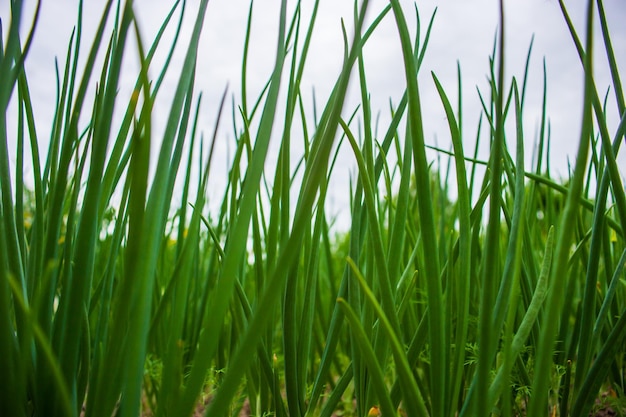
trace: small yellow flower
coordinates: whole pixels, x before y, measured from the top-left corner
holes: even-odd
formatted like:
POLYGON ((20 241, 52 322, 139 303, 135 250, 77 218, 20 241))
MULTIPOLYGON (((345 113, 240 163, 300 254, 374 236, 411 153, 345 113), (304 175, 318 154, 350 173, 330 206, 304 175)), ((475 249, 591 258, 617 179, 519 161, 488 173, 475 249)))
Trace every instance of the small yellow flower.
POLYGON ((379 408, 380 407, 374 406, 372 407, 371 407, 368 413, 367 417, 380 417, 381 415, 379 408))

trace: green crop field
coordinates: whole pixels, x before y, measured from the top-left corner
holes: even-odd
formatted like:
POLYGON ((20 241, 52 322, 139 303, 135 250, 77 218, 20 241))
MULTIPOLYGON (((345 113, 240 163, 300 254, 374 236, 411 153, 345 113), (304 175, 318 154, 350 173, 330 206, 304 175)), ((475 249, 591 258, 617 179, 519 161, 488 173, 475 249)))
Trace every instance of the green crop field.
POLYGON ((500 22, 491 58, 485 57, 488 88, 479 90, 483 113, 472 136, 463 127, 460 67, 457 85, 444 85, 434 73, 425 78, 440 93, 436 102, 423 102, 417 76, 428 47, 433 19, 421 15, 415 28, 406 19, 417 11, 392 0, 381 10, 368 10, 368 0, 355 1, 352 22, 344 27, 342 68, 327 101, 307 105, 301 94, 301 82, 316 21, 317 0, 310 15, 282 0, 273 71, 259 97, 248 96, 250 23, 245 38, 240 97, 211 104, 212 114, 200 110, 200 96, 195 85, 200 36, 209 0, 175 3, 154 39, 143 39, 130 1, 108 2, 93 38, 82 39, 83 22, 80 17, 56 69, 56 98, 51 128, 43 129, 38 119, 25 65, 35 27, 21 0, 13 0, 0 47, 0 371, 0 416, 47 416, 299 416, 420 417, 526 416, 533 417, 626 415, 626 195, 616 157, 625 139, 626 119, 624 92, 602 0, 588 0, 586 24, 575 27, 562 0, 559 4, 585 74, 580 112, 570 115, 576 151, 567 178, 551 177, 550 133, 545 105, 537 133, 523 127, 526 94, 528 73, 508 78, 504 66, 506 50, 506 8, 499 2, 500 22), (369 100, 368 71, 362 51, 382 20, 396 23, 406 86, 402 99, 390 106, 388 122, 376 125, 369 100), (357 168, 350 186, 350 231, 336 231, 326 210, 339 152, 350 151, 357 168), (215 177, 216 146, 224 126, 230 126, 233 145, 226 188, 220 202, 208 201, 208 191, 215 177), (433 150, 424 139, 424 106, 438 106, 445 111, 451 148, 433 150), (125 102, 118 93, 124 56, 139 61, 132 96, 125 102), (607 57, 611 85, 608 93, 594 82, 594 53, 607 57), (179 71, 172 101, 159 95, 164 74, 179 71), (196 19, 188 40, 179 40, 184 7, 196 19), (168 107, 162 131, 154 128, 154 107, 168 107), (345 107, 349 82, 362 100, 357 108, 345 107), (215 132, 199 132, 200 118, 216 119, 215 132), (278 144, 277 164, 267 164, 270 144, 278 144), (184 54, 179 66, 170 66, 174 50, 184 54), (479 157, 478 145, 490 147, 489 159, 479 157), (537 147, 533 161, 525 160, 525 149, 537 147), (155 66, 152 58, 158 53, 167 58, 155 66), (176 34, 171 41, 162 36, 168 29, 176 34), (617 108, 618 120, 606 117, 617 108))

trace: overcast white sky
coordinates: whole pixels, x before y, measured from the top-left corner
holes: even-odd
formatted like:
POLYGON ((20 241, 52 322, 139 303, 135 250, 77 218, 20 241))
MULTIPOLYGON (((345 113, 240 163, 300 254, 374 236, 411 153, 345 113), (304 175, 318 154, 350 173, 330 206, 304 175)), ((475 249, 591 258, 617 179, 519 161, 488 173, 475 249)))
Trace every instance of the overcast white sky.
MULTIPOLYGON (((579 136, 583 80, 580 64, 556 0, 505 0, 507 48, 507 75, 522 77, 530 36, 535 35, 525 114, 525 130, 528 168, 540 115, 542 88, 542 61, 545 56, 548 75, 548 113, 551 121, 552 141, 551 163, 554 169, 564 174, 567 169, 567 158, 575 153, 579 136)), ((486 93, 489 56, 497 26, 498 0, 425 0, 417 2, 424 28, 434 9, 438 10, 420 79, 427 143, 449 148, 449 136, 444 112, 430 76, 431 70, 437 74, 452 100, 456 100, 456 62, 460 60, 463 78, 465 142, 469 153, 473 146, 479 111, 476 86, 486 93)), ((227 83, 238 104, 240 100, 240 67, 249 0, 210 0, 202 37, 196 85, 204 94, 201 127, 206 135, 210 135, 220 97, 227 83)), ((68 40, 77 15, 77 0, 44 0, 34 45, 26 64, 40 135, 47 138, 55 97, 54 57, 63 63, 68 40)), ((352 28, 352 0, 321 0, 317 25, 302 85, 305 100, 311 100, 311 88, 315 86, 318 103, 324 102, 339 72, 342 56, 341 17, 352 28)), ((373 110, 388 114, 389 99, 399 102, 405 84, 397 31, 390 13, 370 41, 364 51, 373 110)), ((255 3, 248 79, 251 97, 255 97, 269 76, 274 60, 280 0, 257 0, 255 3)), ((626 78, 626 2, 622 0, 605 0, 605 7, 622 78, 626 78)), ((145 42, 149 42, 172 5, 173 1, 137 0, 135 4, 145 42)), ((336 187, 330 197, 331 211, 346 216, 348 199, 345 187, 354 165, 350 154, 345 152, 336 177, 336 187)), ((85 0, 85 54, 105 2, 101 0, 85 0)), ((163 125, 169 105, 168 95, 175 89, 177 69, 172 68, 163 88, 162 104, 154 110, 156 127, 163 125)), ((596 72, 598 87, 603 95, 610 82, 604 51, 598 46, 596 72)), ((566 4, 581 35, 584 31, 584 11, 586 0, 568 0, 566 4)), ((221 131, 222 141, 218 151, 226 154, 226 143, 233 140, 230 111, 221 131)), ((120 95, 127 94, 135 78, 136 62, 131 58, 127 64, 130 76, 121 80, 120 95)), ((354 77, 346 112, 352 111, 358 103, 357 83, 354 77)), ((192 25, 199 0, 188 0, 186 28, 192 25)), ((9 20, 8 1, 1 1, 0 14, 5 35, 9 20)), ((611 134, 617 126, 616 103, 611 93, 608 106, 611 111, 611 134)), ((369 17, 373 18, 388 2, 384 0, 371 0, 369 17)), ((413 19, 413 1, 402 1, 408 18, 413 19)), ((303 21, 307 21, 313 1, 305 0, 303 21)), ((219 184, 218 174, 225 172, 225 165, 213 171, 215 184, 219 184)), ((620 164, 626 168, 626 159, 621 151, 620 164)), ((28 26, 30 15, 28 10, 23 29, 28 26)), ((216 197, 222 193, 221 187, 216 187, 216 197)), ((225 163, 226 156, 215 160, 225 163)))

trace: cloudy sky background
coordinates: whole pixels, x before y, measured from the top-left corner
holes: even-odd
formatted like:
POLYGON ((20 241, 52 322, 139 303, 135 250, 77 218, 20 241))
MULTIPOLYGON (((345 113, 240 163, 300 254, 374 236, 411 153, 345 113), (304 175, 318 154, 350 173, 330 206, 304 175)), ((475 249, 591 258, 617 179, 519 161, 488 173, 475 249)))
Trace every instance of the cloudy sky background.
MULTIPOLYGON (((583 75, 580 62, 556 0, 505 0, 506 28, 507 77, 522 77, 529 43, 535 34, 524 118, 528 170, 540 121, 544 57, 548 76, 548 113, 551 125, 551 165, 555 172, 565 175, 577 148, 581 120, 583 75)), ((420 84, 427 144, 448 148, 450 142, 445 114, 430 75, 432 70, 444 85, 452 102, 456 102, 456 82, 457 60, 461 65, 463 84, 464 139, 468 154, 473 148, 480 108, 476 89, 487 92, 488 61, 498 23, 498 0, 424 0, 417 2, 424 29, 435 8, 437 12, 429 45, 420 75, 420 84)), ((200 128, 210 138, 220 98, 227 84, 236 106, 240 103, 240 77, 242 52, 249 4, 249 0, 210 0, 200 46, 196 90, 204 92, 200 128)), ((68 41, 77 15, 77 0, 44 1, 34 43, 26 64, 40 137, 49 137, 55 93, 54 57, 63 65, 68 41)), ((351 0, 322 0, 301 88, 306 106, 311 107, 313 86, 320 111, 339 73, 343 51, 341 19, 352 29, 353 4, 351 0)), ((368 81, 374 114, 380 112, 381 137, 389 114, 389 101, 398 103, 405 87, 404 74, 398 36, 393 16, 389 14, 371 38, 364 51, 368 81)), ((255 98, 269 77, 275 56, 280 0, 257 0, 254 5, 248 76, 250 102, 255 98)), ((341 155, 329 199, 329 213, 339 215, 339 225, 347 223, 349 197, 346 192, 350 176, 355 175, 353 158, 347 149, 341 155)), ((626 3, 622 0, 606 0, 604 4, 622 78, 626 78, 626 3)), ((235 147, 229 107, 220 131, 210 194, 218 200, 222 196, 229 152, 235 147)), ((145 43, 149 43, 172 5, 172 1, 136 0, 135 7, 145 43)), ((155 112, 155 131, 162 129, 177 80, 178 68, 174 63, 162 88, 155 112)), ((85 0, 83 50, 86 54, 105 3, 101 0, 85 0)), ((596 62, 596 82, 602 96, 610 83, 610 76, 603 47, 597 35, 596 62)), ((129 94, 136 77, 137 63, 130 47, 120 90, 121 103, 129 94)), ((175 61, 181 61, 199 0, 188 0, 184 30, 175 61)), ((565 1, 581 37, 584 31, 585 0, 565 1)), ((350 114, 359 103, 358 80, 354 76, 344 114, 350 114)), ((612 91, 608 103, 611 133, 615 131, 618 120, 614 96, 612 91)), ((385 7, 387 0, 370 0, 369 21, 385 7)), ((8 1, 2 1, 0 9, 5 39, 9 20, 8 1)), ((303 23, 308 21, 314 1, 306 0, 303 4, 303 23)), ((407 17, 414 23, 413 1, 402 1, 407 17)), ((156 78, 157 70, 167 48, 162 48, 162 54, 157 56, 151 76, 156 78)), ((27 29, 35 1, 30 1, 22 31, 27 29)), ((487 158, 488 150, 484 139, 480 157, 487 158)), ((626 159, 621 151, 619 158, 621 167, 626 167, 626 159)), ((164 40, 164 46, 173 33, 171 29, 164 40)), ((271 155, 268 164, 276 159, 271 155)))

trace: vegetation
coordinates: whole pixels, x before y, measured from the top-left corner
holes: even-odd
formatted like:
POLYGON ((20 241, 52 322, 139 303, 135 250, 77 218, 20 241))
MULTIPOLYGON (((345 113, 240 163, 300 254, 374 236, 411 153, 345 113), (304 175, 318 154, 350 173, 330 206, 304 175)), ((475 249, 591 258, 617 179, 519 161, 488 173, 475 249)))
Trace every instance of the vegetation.
POLYGON ((318 3, 309 17, 297 7, 291 17, 282 1, 274 70, 261 96, 251 99, 246 93, 248 29, 242 66, 243 94, 232 118, 237 143, 220 211, 210 214, 206 198, 217 133, 206 143, 197 129, 200 99, 194 88, 198 41, 209 0, 200 0, 190 41, 177 46, 184 3, 176 2, 154 41, 145 45, 136 26, 131 1, 107 4, 91 48, 80 62, 81 13, 58 78, 54 121, 50 133, 38 130, 24 65, 34 28, 24 40, 18 36, 24 1, 12 0, 10 26, 0 54, 0 179, 0 414, 8 416, 188 416, 206 406, 205 415, 324 416, 342 415, 369 416, 586 416, 608 406, 624 415, 626 380, 626 307, 625 264, 626 196, 615 157, 624 139, 625 117, 624 95, 601 0, 588 2, 587 28, 573 28, 564 4, 560 3, 586 73, 582 120, 575 163, 565 183, 546 175, 550 151, 544 110, 536 160, 529 171, 523 153, 529 141, 522 123, 527 77, 504 79, 504 11, 489 71, 490 89, 481 92, 483 112, 475 138, 492 146, 489 161, 479 161, 463 136, 461 102, 455 110, 443 85, 432 75, 447 116, 452 144, 449 169, 428 162, 417 76, 426 48, 431 25, 419 25, 412 40, 399 0, 391 0, 368 26, 363 24, 369 2, 354 3, 354 34, 344 33, 345 59, 331 95, 314 124, 306 116, 312 113, 299 94, 318 3), (362 49, 382 19, 395 19, 400 36, 407 82, 405 93, 379 137, 374 132, 362 49), (359 170, 351 190, 350 234, 336 239, 324 207, 338 150, 351 148, 359 170), (187 49, 164 132, 153 131, 152 113, 175 46, 187 49), (602 101, 593 79, 593 24, 597 18, 611 71, 613 100, 602 101), (131 100, 122 103, 117 94, 124 54, 136 54, 142 63, 131 100), (349 118, 344 117, 344 101, 352 71, 363 101, 349 118), (147 75, 157 48, 171 51, 154 80, 147 75), (270 140, 281 141, 275 170, 265 166, 270 140), (616 105, 622 119, 616 127, 608 123, 605 108, 616 105), (171 45, 161 46, 162 32, 172 24, 178 33, 171 45), (15 132, 8 127, 12 107, 18 110, 15 132), (126 110, 120 123, 113 121, 114 106, 126 110), (32 172, 33 189, 25 189, 26 172, 32 172), (8 141, 16 142, 17 156, 8 154, 8 141), (136 51, 127 44, 133 35, 139 40, 136 51), (295 144, 302 144, 304 153, 294 158, 295 144), (101 68, 95 64, 98 53, 106 55, 101 68))

